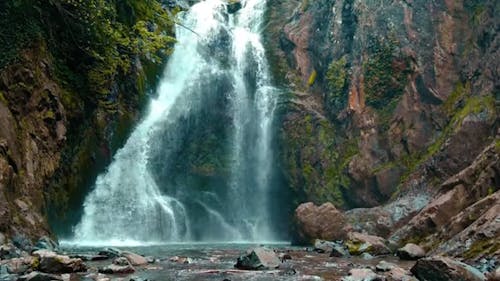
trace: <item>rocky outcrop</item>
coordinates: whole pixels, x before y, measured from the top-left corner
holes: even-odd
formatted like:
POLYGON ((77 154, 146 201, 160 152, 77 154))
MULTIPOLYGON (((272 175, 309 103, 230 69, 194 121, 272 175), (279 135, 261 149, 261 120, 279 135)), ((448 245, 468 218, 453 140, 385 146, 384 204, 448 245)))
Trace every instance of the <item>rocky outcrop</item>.
MULTIPOLYGON (((403 198, 408 196, 430 198, 446 179, 466 168, 495 136, 498 125, 495 93, 498 89, 498 34, 492 31, 500 22, 494 15, 498 8, 493 1, 441 1, 425 3, 398 1, 379 3, 356 0, 306 2, 296 1, 270 1, 269 24, 266 35, 276 75, 285 78, 283 84, 290 88, 291 95, 283 120, 283 147, 284 169, 292 189, 302 201, 312 201, 319 204, 329 201, 342 208, 378 206, 394 198, 396 193, 403 198), (273 38, 280 38, 279 43, 274 43, 273 38)), ((392 228, 405 222, 386 209, 380 208, 375 211, 384 215, 383 222, 361 218, 363 222, 376 221, 368 227, 379 228, 377 234, 389 235, 392 228)), ((407 209, 411 217, 428 203, 420 201, 407 209)))
POLYGON ((315 239, 329 240, 332 241, 345 239, 349 227, 342 212, 338 210, 330 203, 326 203, 320 206, 317 206, 312 203, 304 203, 296 209, 294 218, 295 226, 294 225, 295 233, 294 242, 300 244, 306 244, 313 243, 315 239))

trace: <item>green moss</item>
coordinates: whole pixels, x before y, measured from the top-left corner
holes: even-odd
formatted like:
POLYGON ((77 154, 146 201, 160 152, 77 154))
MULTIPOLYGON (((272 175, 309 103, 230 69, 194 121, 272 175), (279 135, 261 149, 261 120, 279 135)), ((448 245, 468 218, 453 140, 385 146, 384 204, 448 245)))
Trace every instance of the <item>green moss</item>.
POLYGON ((476 258, 479 256, 487 256, 492 255, 497 252, 500 248, 500 243, 497 239, 493 238, 492 239, 480 240, 475 241, 469 248, 466 252, 463 253, 463 257, 467 259, 471 259, 476 258))
POLYGON ((308 86, 313 86, 315 82, 317 77, 317 73, 316 70, 313 70, 308 80, 308 86))
POLYGON ((0 91, 0 102, 4 104, 4 105, 8 105, 8 102, 4 95, 4 93, 0 91))
POLYGON ((340 59, 332 61, 329 66, 326 76, 326 80, 328 88, 328 92, 326 96, 326 100, 327 106, 333 109, 340 108, 344 106, 347 102, 346 85, 347 87, 347 60, 345 56, 340 59))

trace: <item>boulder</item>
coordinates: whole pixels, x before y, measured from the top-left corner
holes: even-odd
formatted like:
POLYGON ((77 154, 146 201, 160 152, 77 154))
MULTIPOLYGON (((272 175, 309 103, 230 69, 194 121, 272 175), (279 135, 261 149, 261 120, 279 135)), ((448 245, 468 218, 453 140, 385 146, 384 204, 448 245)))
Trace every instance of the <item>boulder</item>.
POLYGON ((433 257, 425 258, 418 260, 416 264, 411 268, 411 272, 421 281, 446 281, 450 280, 457 281, 485 281, 486 279, 484 275, 478 270, 464 263, 445 257, 435 256, 433 257))
POLYGON ((123 266, 124 266, 130 265, 130 263, 128 259, 124 257, 118 257, 114 259, 112 263, 116 265, 123 266))
POLYGON ((22 252, 13 245, 11 244, 0 245, 0 260, 5 259, 7 259, 18 258, 22 256, 22 252))
POLYGON ((417 245, 412 243, 407 243, 404 247, 397 250, 396 254, 400 259, 405 260, 416 260, 425 257, 425 252, 421 247, 417 245))
POLYGON ((345 276, 340 280, 345 281, 380 281, 384 280, 384 277, 378 275, 370 269, 351 269, 348 276, 345 276))
POLYGON ((19 281, 61 281, 63 280, 60 276, 45 273, 37 272, 36 271, 22 276, 17 279, 19 281))
POLYGON ((1 262, 1 265, 6 269, 9 274, 24 274, 30 270, 36 263, 37 262, 34 257, 28 256, 27 257, 19 258, 15 258, 4 261, 1 262))
POLYGON ((228 13, 231 14, 233 14, 240 10, 242 8, 242 4, 240 0, 229 0, 227 4, 226 3, 228 13))
POLYGON ((135 269, 130 265, 122 265, 112 264, 105 267, 99 268, 98 271, 99 273, 108 274, 127 274, 134 273, 135 271, 135 269))
POLYGON ((265 270, 278 268, 280 264, 280 261, 277 255, 272 250, 261 247, 257 248, 249 249, 245 255, 240 256, 237 260, 235 267, 239 269, 250 270, 265 270))
POLYGON ((131 265, 135 266, 139 266, 148 264, 148 260, 144 257, 140 255, 130 252, 122 252, 122 256, 126 258, 130 263, 131 265))
POLYGON ((73 254, 75 255, 70 255, 70 258, 78 258, 83 260, 84 261, 96 261, 109 259, 109 257, 104 255, 100 255, 84 254, 73 254))
POLYGON ((342 240, 346 238, 347 230, 350 228, 346 221, 344 214, 340 211, 336 209, 334 205, 330 203, 326 203, 320 206, 317 206, 312 202, 302 204, 295 210, 294 219, 294 231, 293 244, 311 244, 315 239, 319 239, 331 241, 342 240))
POLYGON ((350 254, 355 255, 359 255, 363 253, 368 253, 374 255, 385 255, 391 253, 390 249, 386 246, 386 239, 376 236, 368 235, 355 232, 350 232, 348 235, 348 240, 346 244, 349 250, 350 254))
POLYGON ((37 257, 39 260, 39 264, 38 269, 43 272, 50 273, 63 273, 82 272, 87 270, 86 266, 81 259, 76 259, 63 255, 59 255, 54 252, 47 250, 38 250, 33 252, 33 256, 37 257))

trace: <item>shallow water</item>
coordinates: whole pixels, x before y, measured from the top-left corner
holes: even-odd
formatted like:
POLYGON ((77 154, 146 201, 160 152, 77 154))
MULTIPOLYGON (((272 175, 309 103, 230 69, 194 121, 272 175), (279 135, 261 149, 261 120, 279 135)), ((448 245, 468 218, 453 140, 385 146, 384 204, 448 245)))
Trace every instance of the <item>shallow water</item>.
MULTIPOLYGON (((107 275, 112 280, 154 280, 158 281, 177 280, 229 280, 233 281, 246 280, 264 281, 269 280, 339 280, 343 276, 347 275, 350 269, 355 268, 374 267, 379 261, 383 260, 395 263, 405 269, 409 269, 414 262, 402 262, 394 256, 377 257, 370 260, 365 260, 357 257, 349 258, 335 258, 328 255, 316 253, 306 248, 290 246, 287 242, 279 243, 265 244, 266 247, 274 249, 278 254, 283 253, 288 254, 293 258, 282 263, 278 270, 258 271, 250 271, 238 270, 234 268, 237 257, 244 253, 248 248, 263 245, 254 243, 186 243, 129 247, 116 247, 119 249, 133 252, 146 256, 153 256, 158 260, 154 263, 141 267, 136 267, 136 273, 128 275, 107 275), (169 259, 176 256, 181 257, 188 257, 193 261, 188 264, 180 264, 169 259)), ((84 247, 65 244, 62 249, 69 254, 76 253, 80 254, 84 253, 95 254, 104 247, 84 247)), ((76 280, 87 280, 83 277, 97 271, 98 267, 109 265, 112 260, 87 262, 90 268, 88 273, 78 276, 76 280)))

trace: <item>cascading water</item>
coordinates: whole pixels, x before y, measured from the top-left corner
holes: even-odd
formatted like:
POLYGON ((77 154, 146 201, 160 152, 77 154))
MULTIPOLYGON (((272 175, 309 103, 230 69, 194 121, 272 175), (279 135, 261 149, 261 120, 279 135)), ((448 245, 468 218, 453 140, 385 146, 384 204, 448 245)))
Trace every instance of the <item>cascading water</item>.
POLYGON ((259 34, 266 4, 266 0, 242 0, 242 9, 232 16, 227 14, 225 0, 206 0, 196 4, 181 16, 182 23, 193 31, 181 27, 177 31, 178 42, 168 64, 158 90, 158 97, 152 101, 149 113, 133 132, 123 148, 118 151, 107 171, 98 177, 93 191, 86 197, 82 220, 74 229, 74 243, 91 244, 130 243, 134 241, 158 243, 193 241, 269 241, 277 239, 271 223, 269 214, 273 203, 270 196, 273 156, 271 147, 273 117, 278 92, 271 86, 265 54, 259 34), (186 160, 179 157, 183 151, 200 149, 197 142, 211 140, 207 135, 215 130, 219 138, 212 142, 221 150, 211 153, 225 159, 228 164, 221 176, 207 184, 204 180, 195 181, 188 170, 177 168, 186 160))

